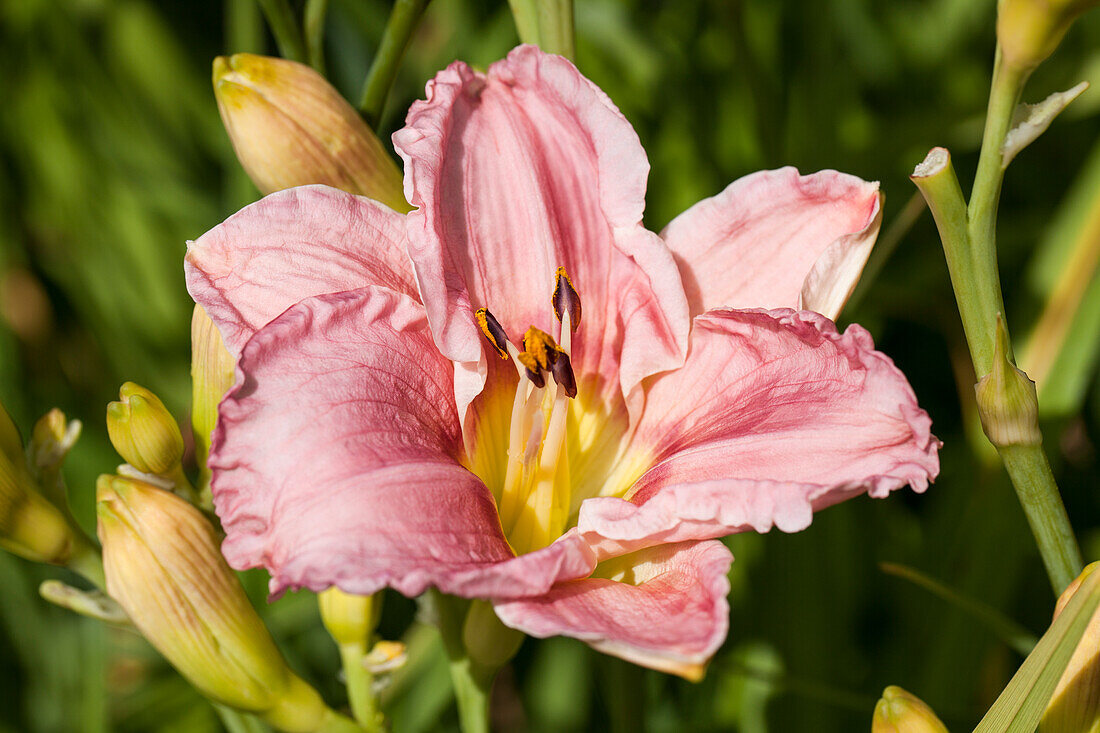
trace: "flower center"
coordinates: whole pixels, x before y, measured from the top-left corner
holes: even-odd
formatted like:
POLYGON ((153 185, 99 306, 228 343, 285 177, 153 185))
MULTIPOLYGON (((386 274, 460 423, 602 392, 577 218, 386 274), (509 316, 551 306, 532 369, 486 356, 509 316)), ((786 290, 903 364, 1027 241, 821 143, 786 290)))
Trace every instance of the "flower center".
POLYGON ((571 487, 566 440, 569 400, 577 395, 577 384, 570 358, 571 341, 580 319, 580 300, 564 268, 558 268, 552 302, 560 330, 558 339, 533 326, 528 328, 522 339, 523 351, 509 340, 503 328, 487 309, 478 310, 475 317, 483 333, 503 359, 512 361, 519 375, 509 425, 506 472, 500 496, 499 513, 506 538, 517 553, 522 554, 547 546, 565 531, 570 511, 571 487))

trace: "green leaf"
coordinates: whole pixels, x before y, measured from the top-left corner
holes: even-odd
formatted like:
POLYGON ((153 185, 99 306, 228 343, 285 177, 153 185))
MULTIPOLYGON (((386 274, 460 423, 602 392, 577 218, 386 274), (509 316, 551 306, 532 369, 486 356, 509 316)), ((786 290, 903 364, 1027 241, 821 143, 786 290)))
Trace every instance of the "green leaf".
POLYGON ((1038 725, 1056 687, 1088 625, 1100 604, 1100 573, 1091 573, 1021 666, 975 730, 975 733, 1033 733, 1038 725))

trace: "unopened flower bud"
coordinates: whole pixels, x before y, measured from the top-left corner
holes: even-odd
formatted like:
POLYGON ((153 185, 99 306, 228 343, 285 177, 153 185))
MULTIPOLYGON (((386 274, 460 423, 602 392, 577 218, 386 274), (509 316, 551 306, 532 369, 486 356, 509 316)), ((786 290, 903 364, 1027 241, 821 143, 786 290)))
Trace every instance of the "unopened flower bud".
MULTIPOLYGON (((1082 733, 1100 733, 1100 695, 1096 694, 1100 687, 1100 610, 1090 620, 1067 666, 1060 679, 1039 726, 1039 733, 1054 733, 1060 731, 1078 731, 1082 733)), ((1055 620, 1061 613, 1085 580, 1100 566, 1100 562, 1093 562, 1067 587, 1058 600, 1054 615, 1055 620)))
POLYGON ((1053 53, 1076 18, 1096 5, 1099 0, 1002 0, 999 5, 997 25, 997 34, 1004 62, 1011 68, 1025 73, 1032 70, 1053 53))
POLYGON ((881 698, 875 707, 872 725, 872 733, 947 733, 947 729, 927 704, 902 688, 895 686, 890 686, 885 689, 881 698))
POLYGON ((242 166, 263 194, 301 185, 324 184, 375 199, 401 212, 410 210, 404 198, 401 172, 380 141, 346 100, 317 72, 301 63, 244 53, 214 59, 213 81, 220 114, 242 166))
POLYGON ((201 306, 195 305, 191 326, 192 358, 191 372, 192 380, 192 425, 195 437, 198 462, 204 473, 212 432, 216 424, 219 402, 235 382, 235 360, 227 350, 219 331, 201 306))
POLYGON ((221 555, 216 530, 198 509, 171 493, 136 479, 105 475, 97 481, 98 534, 102 543, 107 589, 146 638, 204 695, 222 704, 255 713, 282 730, 311 732, 332 715, 315 690, 291 672, 235 576, 221 555))
POLYGON ((4 409, 0 406, 0 547, 12 553, 33 561, 64 565, 69 561, 76 540, 72 529, 59 509, 41 495, 26 465, 18 432, 4 409))
POLYGON ((497 669, 509 661, 517 652, 524 638, 524 633, 506 626, 499 620, 491 603, 483 600, 475 599, 470 604, 463 628, 463 641, 471 660, 488 669, 497 669))
POLYGON ((377 624, 381 608, 381 598, 374 595, 364 596, 348 594, 334 586, 318 594, 322 623, 339 646, 360 645, 365 650, 377 624))
POLYGON ((178 424, 159 398, 150 391, 132 382, 125 382, 120 389, 120 401, 109 403, 107 410, 107 428, 112 444, 124 460, 140 472, 152 474, 171 474, 177 471, 184 452, 184 445, 178 424))
POLYGON ((1042 438, 1038 425, 1038 406, 1035 384, 1011 362, 1008 336, 1002 320, 998 317, 995 348, 991 372, 983 377, 975 387, 979 415, 986 434, 993 445, 1000 447, 1019 445, 1039 445, 1042 438))

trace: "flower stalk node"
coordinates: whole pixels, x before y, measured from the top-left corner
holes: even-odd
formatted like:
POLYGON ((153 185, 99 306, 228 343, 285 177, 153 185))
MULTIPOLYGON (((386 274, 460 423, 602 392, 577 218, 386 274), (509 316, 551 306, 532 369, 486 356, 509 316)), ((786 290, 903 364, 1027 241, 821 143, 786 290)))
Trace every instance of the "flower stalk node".
POLYGON ((1038 424, 1038 406, 1035 384, 1012 361, 1010 344, 1002 319, 998 316, 993 358, 992 371, 981 379, 975 387, 979 415, 984 429, 991 443, 998 448, 1010 446, 1034 446, 1042 444, 1042 437, 1038 424))

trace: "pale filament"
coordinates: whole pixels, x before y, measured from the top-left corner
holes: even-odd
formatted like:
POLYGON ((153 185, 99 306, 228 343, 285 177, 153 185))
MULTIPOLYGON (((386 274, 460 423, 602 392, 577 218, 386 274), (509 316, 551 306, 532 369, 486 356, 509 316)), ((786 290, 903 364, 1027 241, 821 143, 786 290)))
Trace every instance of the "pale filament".
MULTIPOLYGON (((552 370, 546 370, 542 376, 550 382, 540 389, 527 375, 526 368, 521 361, 519 348, 505 338, 502 344, 519 375, 510 416, 506 471, 502 487, 499 512, 503 529, 514 549, 522 553, 545 547, 564 532, 571 499, 567 450, 565 450, 569 405, 566 389, 554 379, 552 370)), ((561 315, 558 345, 567 357, 570 353, 572 331, 569 311, 561 315)))

